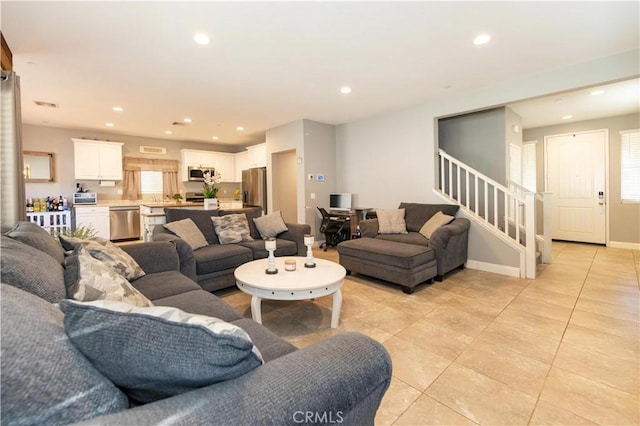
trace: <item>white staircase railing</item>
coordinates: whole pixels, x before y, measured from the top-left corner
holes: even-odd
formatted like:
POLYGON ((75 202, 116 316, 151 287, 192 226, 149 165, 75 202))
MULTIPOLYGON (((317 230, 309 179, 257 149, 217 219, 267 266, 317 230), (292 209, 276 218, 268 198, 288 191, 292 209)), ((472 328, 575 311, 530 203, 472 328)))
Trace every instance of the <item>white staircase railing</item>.
POLYGON ((478 171, 449 155, 444 150, 439 150, 440 177, 439 188, 441 194, 456 203, 485 227, 518 250, 521 255, 521 276, 535 279, 538 250, 537 243, 541 243, 541 260, 546 263, 551 262, 550 211, 548 211, 550 204, 544 194, 539 196, 514 183, 511 189, 497 182, 478 171), (540 236, 536 235, 536 202, 542 204, 544 234, 540 236))

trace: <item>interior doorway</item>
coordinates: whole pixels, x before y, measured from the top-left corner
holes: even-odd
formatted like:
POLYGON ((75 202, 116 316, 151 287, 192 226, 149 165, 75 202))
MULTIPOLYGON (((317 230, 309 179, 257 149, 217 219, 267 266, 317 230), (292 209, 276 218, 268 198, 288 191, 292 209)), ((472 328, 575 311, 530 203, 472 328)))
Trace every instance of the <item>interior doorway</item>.
POLYGON ((606 215, 607 187, 606 170, 608 135, 608 130, 589 131, 545 137, 545 181, 546 191, 552 193, 552 239, 602 244, 606 244, 606 215))
POLYGON ((297 223, 297 176, 296 153, 295 149, 272 154, 272 169, 271 173, 272 179, 272 192, 273 202, 272 200, 273 211, 280 211, 285 222, 297 223))

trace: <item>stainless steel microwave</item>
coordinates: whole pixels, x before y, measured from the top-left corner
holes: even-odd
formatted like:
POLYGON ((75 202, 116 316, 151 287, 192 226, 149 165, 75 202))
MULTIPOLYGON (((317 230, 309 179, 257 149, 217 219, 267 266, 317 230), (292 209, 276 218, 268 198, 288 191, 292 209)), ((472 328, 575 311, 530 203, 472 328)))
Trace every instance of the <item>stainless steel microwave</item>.
POLYGON ((212 177, 215 173, 214 167, 202 166, 188 166, 188 180, 191 181, 200 181, 200 182, 204 181, 204 177, 205 173, 209 172, 212 177))

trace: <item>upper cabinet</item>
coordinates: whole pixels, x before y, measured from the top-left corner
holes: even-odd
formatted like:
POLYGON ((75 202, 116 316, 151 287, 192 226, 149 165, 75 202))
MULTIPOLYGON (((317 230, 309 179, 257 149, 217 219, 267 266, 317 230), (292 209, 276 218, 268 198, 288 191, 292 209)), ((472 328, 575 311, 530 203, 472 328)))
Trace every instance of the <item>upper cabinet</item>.
POLYGON ((182 181, 188 181, 188 167, 212 167, 222 176, 222 182, 235 182, 235 161, 234 154, 211 151, 183 149, 181 152, 181 167, 182 181))
POLYGON ((266 167, 267 160, 266 143, 247 147, 248 155, 248 168, 261 167, 266 167))
POLYGON ((123 143, 78 139, 72 139, 74 143, 74 161, 75 179, 90 180, 123 180, 123 168, 122 149, 123 143))
POLYGON ((238 183, 242 181, 242 171, 249 168, 248 157, 248 151, 243 151, 235 154, 235 179, 238 183))

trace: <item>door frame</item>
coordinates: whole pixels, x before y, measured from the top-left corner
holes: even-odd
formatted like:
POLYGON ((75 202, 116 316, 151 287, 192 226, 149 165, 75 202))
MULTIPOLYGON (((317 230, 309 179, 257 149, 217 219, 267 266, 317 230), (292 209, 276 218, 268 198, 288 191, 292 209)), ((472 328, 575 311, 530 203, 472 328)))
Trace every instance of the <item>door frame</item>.
POLYGON ((609 149, 610 145, 608 128, 604 128, 602 129, 598 129, 563 133, 544 136, 544 182, 545 192, 548 192, 548 145, 550 137, 551 138, 593 133, 603 133, 604 138, 605 185, 605 246, 609 247, 610 243, 610 190, 609 167, 609 149))

